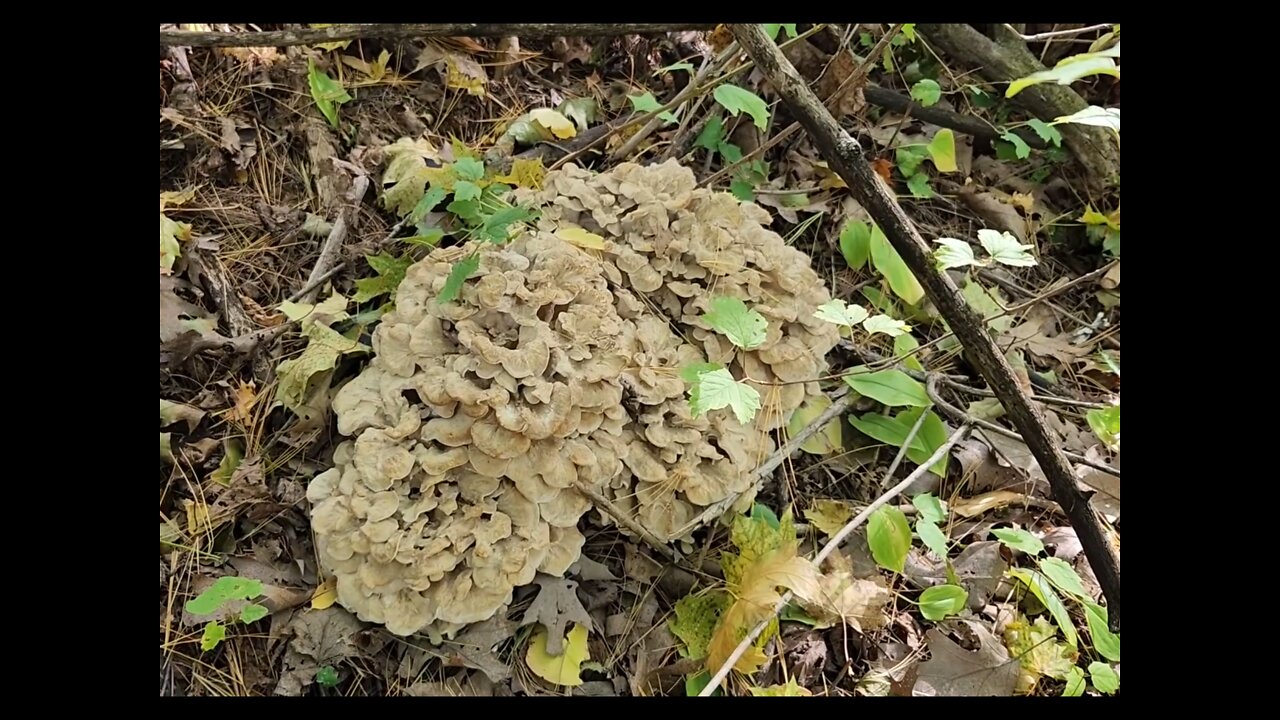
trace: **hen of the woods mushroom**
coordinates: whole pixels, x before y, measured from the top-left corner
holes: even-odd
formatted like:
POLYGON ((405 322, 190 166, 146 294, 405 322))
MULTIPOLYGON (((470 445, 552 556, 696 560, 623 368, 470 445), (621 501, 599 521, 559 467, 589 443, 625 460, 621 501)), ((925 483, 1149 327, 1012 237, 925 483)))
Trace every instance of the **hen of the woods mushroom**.
MULTIPOLYGON (((723 193, 697 188, 692 171, 672 161, 646 167, 627 163, 600 175, 571 165, 547 175, 540 190, 516 189, 515 200, 540 212, 537 220, 503 244, 483 244, 478 268, 453 302, 437 302, 459 249, 439 249, 408 269, 393 306, 373 335, 374 360, 336 394, 333 405, 344 442, 335 450, 334 468, 314 478, 308 491, 320 560, 337 579, 338 600, 365 621, 384 623, 395 634, 451 634, 466 624, 486 620, 512 602, 514 588, 531 583, 538 572, 561 575, 577 560, 585 539, 577 526, 593 503, 574 488, 588 485, 660 538, 686 539, 707 507, 742 494, 740 508, 753 499, 752 469, 776 447, 772 435, 817 388, 827 353, 839 340, 836 326, 813 316, 831 296, 805 256, 767 228, 768 212, 723 193), (747 425, 727 409, 692 413, 681 368, 717 362, 760 392, 761 409, 747 425), (714 298, 737 298, 768 321, 763 340, 747 351, 736 347, 704 318, 714 298), (570 242, 586 232, 603 237, 603 243, 570 242)), ((599 511, 591 519, 611 523, 599 511)))

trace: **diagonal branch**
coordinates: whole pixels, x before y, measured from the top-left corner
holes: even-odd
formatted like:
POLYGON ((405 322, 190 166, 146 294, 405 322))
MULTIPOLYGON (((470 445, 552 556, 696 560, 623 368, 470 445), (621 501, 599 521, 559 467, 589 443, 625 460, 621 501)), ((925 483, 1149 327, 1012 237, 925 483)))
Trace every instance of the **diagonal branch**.
POLYGON ((227 33, 206 31, 160 30, 160 46, 220 47, 279 47, 314 44, 336 41, 374 38, 403 40, 424 37, 446 37, 450 36, 543 38, 569 36, 610 36, 714 29, 713 23, 596 24, 590 23, 453 23, 449 24, 357 24, 290 30, 227 33))
POLYGON ((963 346, 972 363, 1002 403, 1011 420, 1040 465, 1052 487, 1055 498, 1070 519, 1106 597, 1112 628, 1118 630, 1120 610, 1119 561, 1104 531, 1101 522, 1078 487, 1070 463, 1052 437, 1041 414, 1018 385, 1009 364, 986 331, 981 317, 967 304, 954 282, 945 274, 938 271, 926 243, 889 190, 867 162, 858 143, 844 131, 809 88, 804 80, 758 25, 734 25, 732 32, 796 117, 801 122, 828 163, 847 184, 853 197, 866 209, 911 270, 963 346))

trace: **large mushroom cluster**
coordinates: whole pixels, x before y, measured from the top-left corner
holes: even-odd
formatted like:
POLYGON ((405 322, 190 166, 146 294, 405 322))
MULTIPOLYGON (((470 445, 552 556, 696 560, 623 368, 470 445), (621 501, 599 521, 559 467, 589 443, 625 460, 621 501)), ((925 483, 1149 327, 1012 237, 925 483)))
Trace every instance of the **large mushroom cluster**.
POLYGON ((436 302, 458 253, 445 248, 410 267, 373 339, 375 357, 367 368, 338 392, 333 403, 343 441, 335 453, 335 467, 312 480, 308 493, 321 562, 336 577, 339 601, 363 620, 382 623, 404 636, 428 628, 444 631, 487 619, 511 601, 514 588, 530 583, 537 571, 559 576, 578 558, 584 539, 577 525, 593 504, 579 487, 608 498, 654 535, 671 540, 688 536, 705 507, 752 490, 751 471, 775 446, 770 434, 812 393, 838 336, 835 327, 812 316, 830 296, 806 257, 766 228, 768 213, 725 194, 697 188, 692 172, 673 161, 646 167, 627 163, 601 175, 572 166, 548 174, 540 191, 518 190, 517 200, 541 210, 535 226, 502 245, 482 249, 479 268, 453 303, 436 302), (679 370, 706 361, 726 364, 735 376, 756 380, 764 405, 749 426, 725 409, 693 417, 679 370), (739 298, 770 321, 764 343, 744 353, 701 320, 713 295, 739 298), (566 239, 569 227, 604 237, 604 250, 585 248, 566 239))

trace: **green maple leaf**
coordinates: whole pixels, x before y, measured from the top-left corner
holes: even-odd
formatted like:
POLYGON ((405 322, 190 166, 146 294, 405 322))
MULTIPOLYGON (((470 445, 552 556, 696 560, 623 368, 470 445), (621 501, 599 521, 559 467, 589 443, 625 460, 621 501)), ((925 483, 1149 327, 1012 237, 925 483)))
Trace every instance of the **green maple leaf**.
POLYGON ((457 298, 464 282, 479 270, 480 258, 478 252, 474 252, 466 258, 454 264, 437 300, 441 304, 450 302, 457 298))
POLYGON ((1021 267, 1029 267, 1037 265, 1037 261, 1028 251, 1032 246, 1019 243, 1013 235, 1006 231, 1002 232, 988 229, 978 230, 979 241, 994 261, 1010 266, 1021 267))
POLYGON ((745 425, 751 421, 761 406, 760 394, 746 383, 735 380, 726 368, 702 373, 692 385, 689 392, 690 409, 695 417, 712 410, 729 407, 740 422, 745 425))
POLYGON ((407 255, 397 258, 385 253, 381 253, 377 255, 366 256, 366 260, 372 269, 378 274, 374 277, 356 279, 356 285, 357 291, 353 298, 354 302, 361 303, 383 295, 393 295, 395 291, 403 280, 408 267, 412 264, 412 258, 407 255))
POLYGON ((723 334, 737 347, 749 350, 757 347, 763 343, 767 335, 768 321, 758 312, 747 307, 743 301, 734 297, 721 296, 711 299, 711 308, 701 318, 713 329, 723 334))

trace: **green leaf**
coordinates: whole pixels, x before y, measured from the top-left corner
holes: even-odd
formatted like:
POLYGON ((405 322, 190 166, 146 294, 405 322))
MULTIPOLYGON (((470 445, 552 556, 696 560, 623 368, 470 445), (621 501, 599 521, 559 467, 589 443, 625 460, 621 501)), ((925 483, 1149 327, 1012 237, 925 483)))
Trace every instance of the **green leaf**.
POLYGON ((910 90, 910 97, 924 107, 928 107, 937 103, 941 97, 941 89, 939 84, 934 80, 925 78, 915 83, 910 90))
POLYGON ((1032 74, 1011 82, 1006 92, 1006 98, 1013 97, 1027 87, 1043 83, 1055 83, 1061 85, 1068 85, 1085 77, 1102 74, 1119 78, 1120 74, 1119 68, 1111 57, 1100 53, 1085 53, 1065 58, 1057 63, 1054 68, 1032 74))
MULTIPOLYGON (((646 92, 642 94, 634 96, 627 96, 636 111, 649 113, 659 110, 662 106, 656 99, 651 92, 646 92)), ((677 117, 670 111, 663 111, 657 117, 666 123, 671 124, 678 121, 677 117)))
POLYGON ((478 200, 455 200, 451 202, 446 206, 446 210, 456 215, 465 221, 471 223, 479 222, 482 218, 481 209, 478 200))
POLYGON ((979 241, 983 247, 991 256, 993 260, 1005 265, 1017 267, 1031 267, 1037 265, 1037 260, 1027 251, 1033 246, 1021 244, 1013 235, 1006 231, 999 231, 988 229, 980 229, 978 233, 979 241))
MULTIPOLYGON (((902 446, 911 428, 919 416, 920 408, 913 408, 891 418, 877 413, 869 413, 859 417, 850 417, 849 422, 862 433, 878 441, 897 447, 902 446)), ((946 428, 939 417, 932 411, 928 411, 925 420, 907 452, 907 458, 918 465, 927 461, 936 449, 946 442, 948 435, 946 428)), ((929 470, 944 478, 949 461, 949 455, 944 457, 932 466, 929 470)))
POLYGON ((916 522, 916 532, 926 547, 942 560, 948 556, 948 538, 935 523, 927 519, 922 519, 916 522))
POLYGON ((903 177, 909 177, 916 174, 925 160, 929 157, 929 151, 926 145, 905 145, 897 148, 895 152, 897 166, 903 177))
POLYGON ((934 192, 930 183, 928 174, 924 172, 919 172, 907 178, 907 186, 914 197, 921 199, 929 199, 934 196, 934 192))
POLYGON ((414 224, 421 222, 426 215, 434 210, 446 197, 447 193, 443 188, 437 187, 433 187, 428 190, 416 204, 408 217, 408 222, 414 224))
POLYGON ((735 179, 731 181, 730 188, 731 193, 739 200, 743 202, 751 202, 755 200, 754 185, 742 179, 735 179))
POLYGON ((762 130, 766 129, 769 116, 766 103, 758 96, 750 91, 732 84, 725 83, 716 87, 712 95, 716 101, 735 117, 744 111, 752 117, 755 125, 762 130))
POLYGON ((798 36, 796 28, 796 23, 788 24, 762 24, 762 28, 771 40, 776 40, 778 33, 780 29, 786 29, 787 36, 793 38, 798 36))
POLYGON ((697 659, 705 657, 707 653, 707 648, 721 616, 732 603, 732 598, 722 590, 712 590, 704 593, 687 595, 676 602, 673 616, 668 622, 668 629, 683 643, 677 648, 681 657, 697 659))
POLYGON ((861 394, 891 407, 905 406, 926 407, 932 404, 923 385, 901 371, 894 369, 890 369, 874 372, 849 374, 844 376, 844 382, 861 394))
POLYGON ((246 624, 251 624, 266 617, 269 613, 268 609, 262 605, 254 603, 246 605, 241 611, 241 621, 246 624))
POLYGON ((215 649, 226 636, 226 629, 222 624, 216 621, 212 621, 205 625, 200 644, 201 650, 207 652, 215 649))
POLYGON ((963 587, 947 584, 928 588, 921 594, 919 602, 921 613, 926 619, 937 622, 951 615, 958 614, 965 608, 969 594, 963 587))
POLYGON ((303 326, 303 335, 310 340, 300 356, 281 362, 275 371, 279 380, 276 397, 284 406, 300 417, 310 417, 312 411, 307 408, 307 400, 312 378, 334 369, 339 358, 345 354, 369 351, 369 347, 355 340, 347 338, 322 323, 318 322, 303 326))
POLYGON ((743 153, 739 147, 732 143, 721 141, 718 145, 718 149, 726 162, 731 163, 735 163, 741 161, 743 157, 743 153))
POLYGON ((930 493, 922 493, 912 498, 912 504, 920 513, 922 518, 931 522, 939 524, 945 522, 947 515, 947 511, 944 503, 938 498, 930 493))
POLYGON ((480 232, 481 237, 487 241, 496 244, 502 244, 506 242, 510 234, 510 224, 526 222, 534 218, 536 213, 529 209, 521 206, 507 207, 486 218, 480 232))
POLYGON ((696 70, 695 66, 691 63, 682 61, 683 62, 677 62, 654 71, 652 75, 657 76, 680 70, 692 73, 696 70))
POLYGON ((185 609, 194 616, 207 615, 215 613, 226 603, 241 600, 249 600, 262 595, 262 583, 256 580, 231 576, 223 576, 216 581, 207 589, 198 596, 186 603, 185 609))
POLYGON ((710 410, 729 407, 739 422, 745 425, 751 422, 761 405, 760 395, 754 388, 743 382, 736 381, 726 368, 700 374, 689 390, 689 400, 690 410, 696 418, 710 410))
POLYGON ((437 303, 444 304, 455 300, 460 293, 463 283, 478 271, 480 262, 479 252, 474 252, 466 258, 457 262, 452 266, 448 277, 437 299, 437 303))
POLYGON ((712 152, 718 151, 720 144, 724 139, 723 122, 718 116, 708 121, 695 140, 695 145, 706 149, 712 152))
POLYGON ((911 544, 911 531, 905 516, 900 510, 891 505, 885 505, 876 510, 869 519, 867 533, 869 547, 875 560, 880 566, 899 574, 903 572, 907 555, 911 544))
POLYGON ((1120 132, 1120 108, 1104 108, 1097 106, 1090 106, 1084 109, 1071 114, 1057 117, 1053 122, 1054 125, 1059 124, 1071 123, 1110 128, 1116 132, 1120 132))
POLYGON ((959 170, 956 159, 956 150, 954 132, 949 129, 941 129, 928 144, 927 149, 936 168, 941 172, 955 172, 959 170))
POLYGON ((981 264, 975 258, 972 247, 969 243, 962 240, 951 238, 939 238, 935 242, 942 246, 936 249, 934 253, 939 269, 943 270, 981 264))
POLYGON ((864 222, 856 220, 848 221, 840 234, 839 243, 841 252, 850 268, 856 271, 861 269, 866 263, 870 254, 871 227, 864 222))
POLYGON ((324 687, 330 688, 335 687, 338 683, 339 677, 335 668, 329 664, 318 669, 315 675, 315 679, 316 683, 324 687))
POLYGON ((1090 679, 1094 687, 1101 692, 1109 695, 1114 693, 1120 688, 1120 680, 1119 676, 1111 666, 1105 663, 1095 661, 1089 664, 1090 679))
POLYGON ((485 169, 483 163, 475 158, 467 157, 460 157, 453 164, 453 169, 459 179, 475 182, 480 180, 484 177, 485 169))
POLYGON ((680 369, 680 375, 683 380, 688 383, 695 383, 701 375, 707 372, 724 369, 723 364, 715 363, 706 362, 702 363, 695 363, 680 369))
POLYGON ((873 227, 870 240, 870 254, 873 264, 889 283, 891 290, 909 305, 915 305, 925 296, 924 290, 895 249, 891 245, 878 227, 873 227))
POLYGON ((903 334, 894 337, 893 352, 894 356, 903 358, 903 364, 909 368, 914 370, 924 372, 924 367, 914 352, 919 347, 919 343, 911 334, 903 334))
POLYGON ((915 31, 916 23, 906 23, 902 25, 901 32, 907 39, 910 42, 914 43, 916 39, 915 31))
POLYGON ((1031 150, 1030 146, 1018 135, 1010 131, 1005 131, 1000 138, 1013 145, 1015 156, 1018 159, 1025 159, 1029 157, 1031 150))
POLYGON ((1088 599, 1081 602, 1084 608, 1087 625, 1094 649, 1107 660, 1114 662, 1120 662, 1120 636, 1110 631, 1108 621, 1108 609, 1088 599))
MULTIPOLYGON (((702 691, 710 682, 711 678, 710 671, 703 670, 695 674, 687 675, 685 679, 685 691, 687 697, 698 697, 702 691)), ((722 688, 718 688, 711 696, 717 696, 722 695, 722 688)))
POLYGON ((308 85, 314 101, 326 119, 334 128, 338 128, 337 106, 353 100, 340 83, 321 71, 315 66, 314 59, 308 58, 308 85))
POLYGON ((1019 550, 1033 556, 1038 555, 1044 551, 1044 546, 1041 540, 1026 530, 1015 528, 1000 528, 989 531, 1003 544, 1013 549, 1019 550))
POLYGON ((1038 564, 1041 572, 1059 589, 1083 601, 1091 599, 1079 576, 1071 565, 1062 559, 1055 557, 1046 557, 1039 560, 1038 564))
POLYGON ((860 324, 869 317, 866 309, 859 305, 850 305, 841 299, 835 298, 819 306, 814 314, 816 318, 835 324, 852 328, 860 324))
POLYGON ((1010 576, 1018 578, 1048 610, 1065 637, 1066 641, 1073 649, 1078 647, 1078 641, 1077 632, 1067 609, 1049 581, 1039 572, 1022 569, 1011 569, 1007 571, 1010 576))
POLYGON ((1073 666, 1068 672, 1068 677, 1062 693, 1062 697, 1079 697, 1083 695, 1086 687, 1084 672, 1079 668, 1073 666))
POLYGON ((454 190, 454 196, 457 201, 477 200, 481 195, 481 188, 471 181, 465 180, 459 180, 455 183, 454 190))
POLYGON ((891 317, 885 314, 879 314, 863 320, 862 327, 869 334, 884 334, 894 338, 910 333, 911 327, 904 322, 891 317))
POLYGON ((966 281, 961 290, 962 295, 970 306, 984 318, 990 328, 998 332, 1004 332, 1010 329, 1014 319, 1005 313, 1000 301, 998 289, 988 290, 970 277, 966 281))
POLYGON ((1090 428, 1099 439, 1110 448, 1114 449, 1119 446, 1120 430, 1120 405, 1102 409, 1091 409, 1086 414, 1086 420, 1090 428))
POLYGON ((710 309, 703 314, 702 319, 711 328, 723 334, 737 347, 748 350, 758 347, 765 341, 769 322, 758 312, 747 307, 743 301, 734 297, 720 296, 712 299, 710 303, 710 309))
POLYGON ((780 530, 781 526, 781 521, 771 508, 761 503, 754 503, 749 518, 755 522, 761 522, 770 529, 776 531, 780 530))
POLYGON ((404 278, 408 268, 414 260, 408 255, 397 258, 385 253, 381 253, 377 255, 366 256, 366 261, 379 275, 371 278, 360 278, 355 281, 357 291, 352 300, 357 303, 362 303, 382 295, 393 295, 404 278))
POLYGON ((1028 119, 1028 126, 1032 128, 1042 140, 1057 147, 1061 147, 1062 137, 1059 131, 1051 125, 1037 118, 1028 119))

